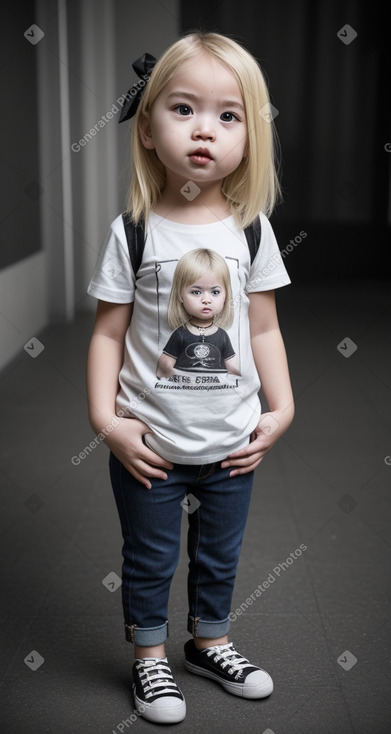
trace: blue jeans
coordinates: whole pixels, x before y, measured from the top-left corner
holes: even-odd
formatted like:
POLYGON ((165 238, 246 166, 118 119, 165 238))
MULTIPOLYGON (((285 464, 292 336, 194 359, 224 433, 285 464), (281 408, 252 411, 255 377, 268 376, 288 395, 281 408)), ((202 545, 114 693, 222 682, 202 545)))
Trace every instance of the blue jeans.
POLYGON ((202 465, 174 465, 166 480, 151 478, 152 488, 148 490, 130 474, 111 452, 109 461, 111 481, 121 524, 123 538, 122 595, 126 639, 140 646, 151 646, 163 643, 168 636, 168 605, 170 585, 179 560, 182 511, 187 511, 189 524, 187 549, 189 558, 188 587, 188 631, 195 637, 217 638, 227 634, 230 626, 229 614, 236 572, 252 492, 253 472, 229 478, 229 469, 221 469, 221 463, 202 465))

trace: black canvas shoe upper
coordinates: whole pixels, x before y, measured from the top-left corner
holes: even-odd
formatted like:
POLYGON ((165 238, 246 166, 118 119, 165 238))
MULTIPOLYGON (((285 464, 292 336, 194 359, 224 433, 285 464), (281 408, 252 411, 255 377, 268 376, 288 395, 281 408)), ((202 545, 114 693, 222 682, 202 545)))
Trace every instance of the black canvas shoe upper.
POLYGON ((153 658, 148 658, 144 659, 136 659, 133 666, 133 680, 137 697, 146 703, 151 704, 158 698, 168 697, 176 697, 183 702, 183 696, 174 679, 166 657, 163 659, 153 658))
POLYGON ((247 676, 251 673, 260 669, 249 663, 249 661, 236 651, 232 643, 209 647, 199 651, 195 646, 194 642, 191 638, 185 645, 185 656, 188 661, 206 670, 219 675, 219 677, 225 680, 240 683, 244 683, 247 676))

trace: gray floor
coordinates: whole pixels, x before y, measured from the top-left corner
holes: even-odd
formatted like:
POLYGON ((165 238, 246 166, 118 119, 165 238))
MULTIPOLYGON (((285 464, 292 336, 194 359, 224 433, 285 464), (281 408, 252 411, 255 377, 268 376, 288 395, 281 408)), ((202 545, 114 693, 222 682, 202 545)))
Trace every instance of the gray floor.
POLYGON ((281 326, 287 346, 297 407, 295 422, 257 471, 251 509, 236 584, 233 609, 243 607, 230 629, 237 648, 272 674, 276 690, 267 701, 247 701, 229 695, 215 683, 188 674, 182 666, 182 647, 186 638, 186 547, 173 583, 170 610, 169 659, 186 697, 188 712, 185 722, 172 727, 157 727, 135 716, 130 690, 132 648, 123 638, 120 588, 110 591, 102 582, 110 573, 121 574, 121 536, 108 476, 106 446, 100 446, 76 467, 71 461, 94 436, 87 422, 84 369, 93 317, 82 311, 73 325, 54 325, 38 337, 45 349, 34 359, 24 350, 0 377, 2 412, 1 470, 3 487, 0 525, 1 579, 2 703, 1 734, 88 732, 103 734, 134 731, 149 733, 171 729, 183 734, 206 731, 229 734, 385 734, 391 731, 390 660, 390 516, 391 454, 390 403, 391 388, 390 329, 391 305, 389 282, 284 288, 278 298, 281 326), (268 579, 270 584, 252 604, 245 604, 251 593, 268 579), (302 543, 308 548, 300 555, 295 553, 302 543))

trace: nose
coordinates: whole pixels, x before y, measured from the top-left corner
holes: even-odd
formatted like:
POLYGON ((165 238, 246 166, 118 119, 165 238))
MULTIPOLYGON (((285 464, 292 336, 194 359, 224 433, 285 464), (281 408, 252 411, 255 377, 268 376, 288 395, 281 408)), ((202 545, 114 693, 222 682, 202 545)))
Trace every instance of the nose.
POLYGON ((196 125, 192 136, 194 140, 206 140, 215 141, 215 132, 214 127, 211 120, 209 116, 198 116, 196 125))
POLYGON ((205 303, 209 303, 211 302, 211 298, 209 294, 207 293, 205 293, 202 298, 202 302, 205 303))

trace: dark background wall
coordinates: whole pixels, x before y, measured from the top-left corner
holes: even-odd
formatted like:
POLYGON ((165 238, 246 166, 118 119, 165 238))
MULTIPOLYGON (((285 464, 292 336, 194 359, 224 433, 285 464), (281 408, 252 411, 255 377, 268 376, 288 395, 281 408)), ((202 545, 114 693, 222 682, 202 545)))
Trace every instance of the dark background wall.
MULTIPOLYGON (((308 234, 286 257, 286 265, 293 279, 353 277, 385 277, 384 260, 389 245, 391 133, 388 94, 389 61, 387 27, 382 3, 353 0, 277 0, 273 1, 233 0, 214 2, 200 0, 196 3, 181 2, 181 32, 199 29, 228 34, 243 44, 257 58, 268 80, 272 103, 279 111, 275 121, 282 148, 282 181, 284 201, 273 214, 272 221, 282 249, 303 230, 308 234), (358 35, 349 43, 344 43, 337 34, 348 23, 358 35)), ((346 42, 355 34, 349 29, 340 33, 346 42)))
POLYGON ((1 18, 3 30, 0 51, 0 84, 2 92, 2 98, 0 121, 0 169, 1 173, 0 218, 1 231, 0 264, 1 269, 27 257, 41 249, 39 210, 39 201, 42 190, 39 180, 38 141, 38 114, 36 48, 23 34, 35 21, 34 3, 29 0, 18 0, 18 3, 2 3, 1 18))

